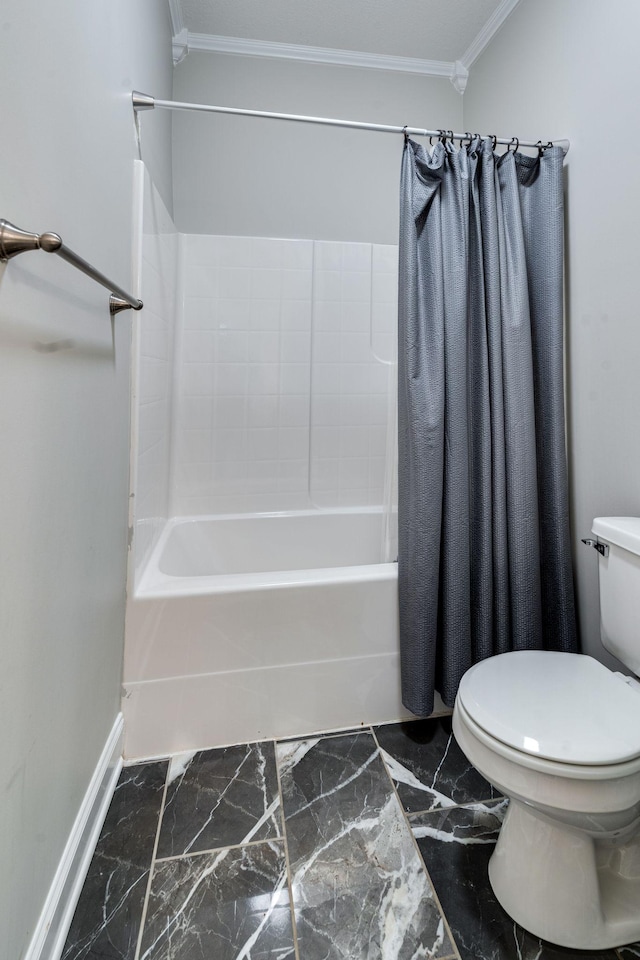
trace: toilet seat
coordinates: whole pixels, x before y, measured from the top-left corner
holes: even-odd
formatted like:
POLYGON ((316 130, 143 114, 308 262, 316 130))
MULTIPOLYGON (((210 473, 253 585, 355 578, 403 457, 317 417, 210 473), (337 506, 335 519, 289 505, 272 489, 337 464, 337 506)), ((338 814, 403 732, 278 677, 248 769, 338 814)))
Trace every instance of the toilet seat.
MULTIPOLYGON (((538 755, 517 750, 487 733, 467 712, 458 697, 455 704, 454 719, 457 713, 458 722, 481 744, 494 754, 519 768, 538 774, 545 774, 551 777, 570 780, 581 780, 592 783, 599 781, 620 783, 622 779, 634 777, 640 773, 640 756, 620 763, 597 765, 579 764, 545 759, 538 755)), ((487 780, 487 773, 481 771, 487 780)), ((640 801, 640 788, 637 796, 640 801)))
POLYGON ((458 699, 468 717, 493 740, 504 744, 521 755, 523 765, 528 765, 526 756, 565 765, 590 768, 621 764, 640 758, 640 695, 618 676, 591 657, 575 654, 536 650, 511 652, 486 659, 468 670, 460 684, 458 699))

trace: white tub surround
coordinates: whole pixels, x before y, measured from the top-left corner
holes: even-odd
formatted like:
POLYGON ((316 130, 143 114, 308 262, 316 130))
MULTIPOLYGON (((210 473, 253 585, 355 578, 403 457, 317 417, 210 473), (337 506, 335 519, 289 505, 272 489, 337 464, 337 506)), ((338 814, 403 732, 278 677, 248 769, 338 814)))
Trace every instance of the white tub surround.
POLYGON ((132 378, 129 524, 135 531, 129 566, 129 592, 131 592, 164 528, 169 515, 171 430, 173 412, 174 334, 178 285, 178 235, 168 212, 143 163, 135 160, 134 203, 139 259, 136 272, 141 289, 145 295, 143 311, 132 318, 132 378))
POLYGON ((177 235, 148 178, 143 202, 142 294, 152 313, 142 317, 136 344, 139 360, 133 410, 132 546, 127 614, 123 712, 126 720, 126 757, 138 758, 274 737, 292 736, 408 717, 400 698, 396 564, 381 563, 386 536, 381 503, 392 500, 387 461, 394 456, 397 248, 393 245, 225 236, 177 235))
POLYGON ((245 741, 291 736, 411 717, 400 701, 397 611, 397 564, 379 564, 382 511, 361 509, 356 511, 307 511, 278 515, 246 515, 174 520, 167 525, 128 609, 123 711, 126 719, 126 757, 152 756, 245 741))
POLYGON ((390 392, 395 388, 390 372, 397 327, 397 246, 264 238, 187 235, 183 237, 184 310, 177 323, 172 488, 172 514, 181 516, 330 507, 374 505, 382 502, 390 392))

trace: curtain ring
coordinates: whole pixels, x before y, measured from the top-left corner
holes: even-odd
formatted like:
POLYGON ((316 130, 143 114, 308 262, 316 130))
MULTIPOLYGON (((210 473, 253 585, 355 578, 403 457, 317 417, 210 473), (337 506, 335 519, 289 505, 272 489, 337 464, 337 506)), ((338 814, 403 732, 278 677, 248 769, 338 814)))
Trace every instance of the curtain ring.
POLYGON ((470 146, 473 138, 471 133, 467 131, 465 131, 465 133, 464 137, 461 137, 460 144, 461 148, 462 146, 464 141, 466 140, 467 142, 467 146, 470 146))
POLYGON ((495 152, 497 147, 497 136, 495 135, 491 135, 492 145, 492 151, 495 152))
POLYGON ((540 159, 543 155, 545 147, 543 145, 541 140, 536 141, 536 146, 538 149, 538 159, 540 159))
POLYGON ((519 139, 513 136, 508 146, 508 152, 510 151, 511 147, 514 143, 515 141, 515 145, 513 151, 514 155, 517 150, 518 150, 519 144, 519 139))
POLYGON ((430 146, 433 146, 433 135, 429 135, 429 140, 430 146))
POLYGON ((450 130, 448 131, 447 132, 448 137, 451 141, 453 146, 454 136, 453 132, 454 131, 450 130))
POLYGON ((446 131, 443 129, 439 129, 439 142, 441 143, 445 143, 446 139, 446 131))
POLYGON ((404 136, 404 140, 405 146, 408 142, 409 138, 407 131, 407 126, 409 125, 404 125, 403 129, 402 127, 402 132, 404 136))

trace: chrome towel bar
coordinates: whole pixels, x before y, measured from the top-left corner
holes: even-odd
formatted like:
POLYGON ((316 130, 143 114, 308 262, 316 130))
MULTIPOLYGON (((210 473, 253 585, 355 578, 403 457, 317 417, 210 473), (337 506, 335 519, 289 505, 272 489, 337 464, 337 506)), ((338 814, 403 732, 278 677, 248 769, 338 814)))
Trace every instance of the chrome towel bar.
POLYGON ((6 261, 24 252, 40 249, 48 253, 54 253, 110 291, 109 308, 112 315, 129 308, 140 310, 143 306, 142 301, 136 298, 111 281, 103 274, 65 245, 58 234, 50 232, 38 234, 22 230, 4 219, 0 219, 0 261, 6 261))

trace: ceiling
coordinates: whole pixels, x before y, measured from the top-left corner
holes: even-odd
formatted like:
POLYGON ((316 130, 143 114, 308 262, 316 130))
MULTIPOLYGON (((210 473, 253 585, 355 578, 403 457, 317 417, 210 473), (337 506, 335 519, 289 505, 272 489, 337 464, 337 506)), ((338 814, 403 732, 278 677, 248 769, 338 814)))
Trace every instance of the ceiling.
POLYGON ((216 0, 179 0, 184 26, 191 33, 354 51, 427 60, 452 61, 461 60, 497 9, 504 5, 503 0, 217 0, 216 0))
POLYGON ((173 30, 173 55, 175 64, 194 50, 250 56, 283 58, 448 77, 460 94, 464 92, 471 67, 520 0, 168 0, 173 30))

